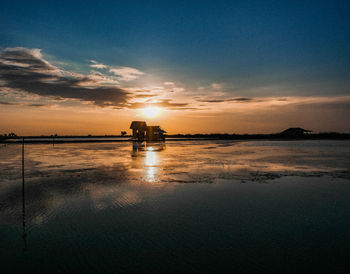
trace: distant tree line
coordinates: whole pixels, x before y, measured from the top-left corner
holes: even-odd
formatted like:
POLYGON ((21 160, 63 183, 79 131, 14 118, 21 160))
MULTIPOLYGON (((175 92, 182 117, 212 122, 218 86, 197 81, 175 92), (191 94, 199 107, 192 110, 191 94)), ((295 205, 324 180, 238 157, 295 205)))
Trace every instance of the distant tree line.
POLYGON ((222 134, 180 134, 166 135, 166 138, 193 139, 193 138, 197 139, 224 140, 256 140, 261 139, 270 140, 268 139, 275 140, 306 140, 325 139, 329 139, 350 140, 350 134, 348 133, 326 132, 324 133, 302 134, 284 134, 280 133, 272 134, 230 134, 226 133, 222 134))
POLYGON ((13 137, 17 137, 17 134, 16 134, 12 132, 7 134, 6 133, 2 134, 0 134, 0 137, 6 137, 8 138, 11 137, 9 138, 13 137))
MULTIPOLYGON (((166 138, 187 139, 196 139, 219 140, 284 140, 317 140, 322 139, 345 140, 350 140, 350 133, 325 132, 317 133, 311 133, 311 131, 303 130, 299 128, 291 128, 280 133, 268 134, 231 134, 227 133, 199 134, 172 134, 166 135, 166 138)), ((96 135, 94 136, 90 134, 83 136, 62 136, 60 137, 81 138, 112 137, 124 137, 129 136, 126 131, 121 131, 121 135, 96 135)), ((14 132, 8 133, 0 134, 0 142, 2 141, 6 142, 6 139, 9 139, 19 137, 14 132)), ((53 138, 58 137, 58 134, 51 134, 53 135, 30 136, 32 138, 38 138, 49 137, 53 138)))

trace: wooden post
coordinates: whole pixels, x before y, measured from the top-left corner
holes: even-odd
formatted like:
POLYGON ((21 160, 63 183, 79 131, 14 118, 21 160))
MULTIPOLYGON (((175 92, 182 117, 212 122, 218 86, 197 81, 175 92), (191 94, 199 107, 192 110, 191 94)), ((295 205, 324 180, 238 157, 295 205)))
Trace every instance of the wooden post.
POLYGON ((24 137, 22 137, 22 183, 24 189, 24 137))
POLYGON ((24 170, 24 136, 22 139, 22 226, 23 230, 22 232, 22 236, 24 243, 24 249, 22 250, 26 251, 27 249, 27 242, 26 237, 27 239, 26 229, 25 210, 25 189, 24 170))

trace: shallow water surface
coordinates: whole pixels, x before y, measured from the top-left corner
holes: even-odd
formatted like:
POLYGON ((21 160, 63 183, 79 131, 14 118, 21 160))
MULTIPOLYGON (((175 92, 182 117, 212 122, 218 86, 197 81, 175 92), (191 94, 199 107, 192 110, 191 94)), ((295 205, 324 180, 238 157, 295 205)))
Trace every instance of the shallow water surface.
POLYGON ((3 272, 37 271, 46 272, 110 272, 114 273, 169 272, 266 272, 309 273, 316 270, 332 272, 343 272, 349 267, 348 258, 350 251, 350 141, 345 141, 172 141, 164 143, 143 144, 119 143, 29 144, 25 145, 24 175, 25 179, 24 190, 22 183, 22 157, 20 144, 1 145, 0 150, 0 260, 3 272))

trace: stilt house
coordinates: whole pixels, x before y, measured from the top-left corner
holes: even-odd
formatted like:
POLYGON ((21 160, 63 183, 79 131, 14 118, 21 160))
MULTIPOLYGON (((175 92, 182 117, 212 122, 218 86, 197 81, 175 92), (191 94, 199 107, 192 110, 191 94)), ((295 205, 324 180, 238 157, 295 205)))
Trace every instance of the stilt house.
POLYGON ((130 126, 130 129, 132 129, 132 137, 134 140, 143 141, 145 140, 146 134, 147 126, 146 122, 142 121, 133 121, 130 126))
POLYGON ((133 131, 132 138, 133 140, 142 141, 146 140, 149 141, 161 141, 165 140, 165 138, 164 134, 167 132, 160 128, 160 126, 147 126, 146 122, 142 121, 133 121, 130 126, 130 129, 134 130, 133 131))

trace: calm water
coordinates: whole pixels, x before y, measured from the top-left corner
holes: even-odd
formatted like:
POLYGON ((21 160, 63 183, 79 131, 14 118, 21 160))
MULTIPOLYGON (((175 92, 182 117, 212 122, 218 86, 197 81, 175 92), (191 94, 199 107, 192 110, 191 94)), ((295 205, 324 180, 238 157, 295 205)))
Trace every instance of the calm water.
POLYGON ((25 148, 25 193, 22 189, 21 144, 13 144, 0 146, 0 273, 31 271, 47 273, 60 272, 91 272, 136 273, 149 272, 153 273, 224 272, 248 273, 257 272, 310 273, 317 270, 339 273, 349 270, 350 238, 350 141, 269 141, 247 142, 221 141, 185 141, 134 147, 131 143, 45 144, 28 144, 25 148))

